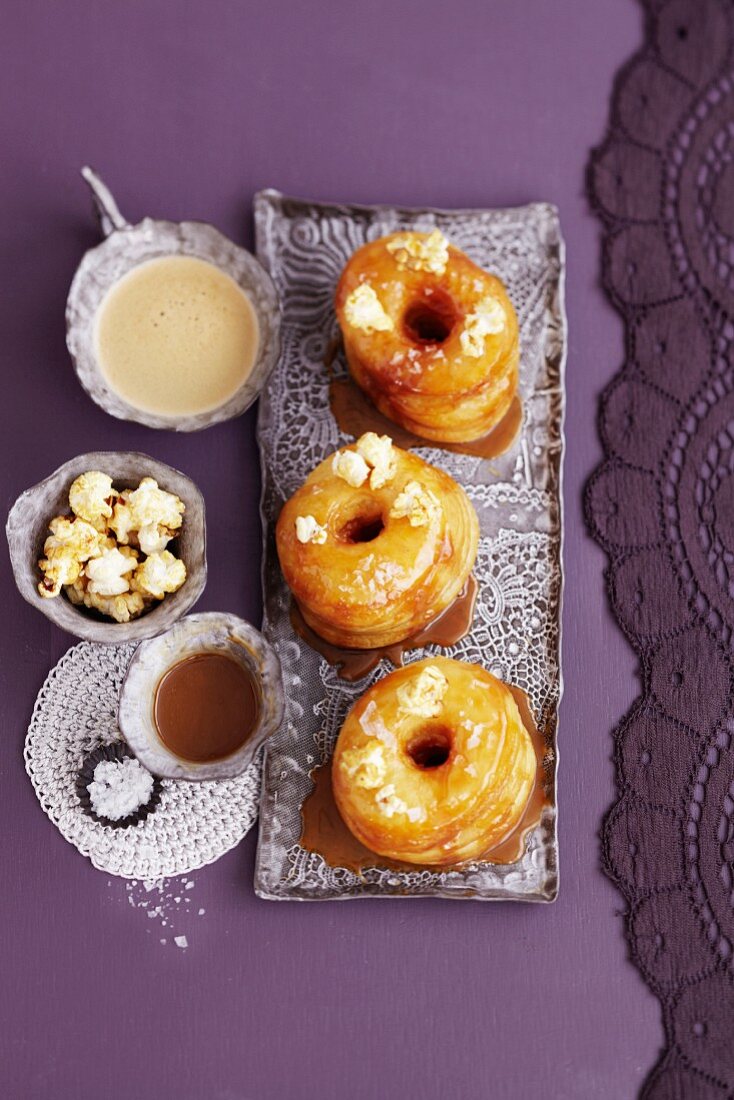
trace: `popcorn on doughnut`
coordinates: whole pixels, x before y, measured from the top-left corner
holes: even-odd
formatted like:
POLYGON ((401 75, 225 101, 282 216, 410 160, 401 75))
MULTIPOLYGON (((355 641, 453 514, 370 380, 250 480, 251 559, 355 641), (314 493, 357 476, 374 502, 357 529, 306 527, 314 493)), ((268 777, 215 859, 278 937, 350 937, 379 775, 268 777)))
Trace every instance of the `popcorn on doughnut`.
POLYGON ((357 250, 346 265, 337 288, 335 304, 351 375, 382 413, 406 429, 422 437, 443 442, 468 442, 487 434, 508 412, 518 385, 519 351, 518 325, 515 311, 500 280, 475 265, 464 253, 450 244, 438 229, 430 233, 402 232, 372 241, 357 250))

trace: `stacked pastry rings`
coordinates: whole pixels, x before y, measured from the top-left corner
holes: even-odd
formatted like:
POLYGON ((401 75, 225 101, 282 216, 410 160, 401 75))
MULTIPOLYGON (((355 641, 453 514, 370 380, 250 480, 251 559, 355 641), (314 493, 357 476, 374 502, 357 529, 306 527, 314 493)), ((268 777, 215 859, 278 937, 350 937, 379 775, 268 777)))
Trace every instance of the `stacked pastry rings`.
POLYGON ((276 527, 277 548, 283 573, 307 624, 324 640, 344 648, 368 649, 403 641, 436 618, 455 600, 471 572, 477 552, 479 529, 476 513, 464 490, 447 474, 413 454, 394 447, 389 439, 368 433, 354 444, 335 453, 317 466, 283 508, 276 527))
POLYGON ((475 859, 488 853, 517 828, 537 780, 538 763, 530 736, 524 726, 511 690, 480 666, 435 656, 397 670, 374 684, 352 707, 339 734, 332 765, 334 795, 339 811, 352 833, 371 851, 397 861, 438 866, 475 859))
POLYGON ((501 280, 481 269, 438 233, 398 233, 367 243, 356 251, 345 266, 336 290, 335 305, 351 375, 382 413, 406 429, 426 439, 447 442, 464 442, 478 439, 495 427, 508 412, 518 386, 519 342, 517 317, 501 280))

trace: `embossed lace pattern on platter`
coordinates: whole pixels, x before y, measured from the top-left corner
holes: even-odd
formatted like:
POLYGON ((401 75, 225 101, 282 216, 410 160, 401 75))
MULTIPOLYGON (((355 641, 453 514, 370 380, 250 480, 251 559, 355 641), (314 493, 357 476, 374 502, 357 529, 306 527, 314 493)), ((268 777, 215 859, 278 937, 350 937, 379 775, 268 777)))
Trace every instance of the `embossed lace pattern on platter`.
POLYGON ((608 589, 614 615, 639 658, 642 693, 614 733, 617 797, 603 828, 604 866, 626 899, 626 932, 632 959, 661 1002, 666 1040, 662 1056, 644 1086, 643 1096, 657 1100, 704 1100, 734 1096, 734 726, 732 629, 734 618, 734 10, 721 0, 647 0, 645 44, 620 72, 614 89, 609 133, 588 167, 590 195, 604 231, 603 274, 605 289, 626 323, 626 361, 601 398, 600 427, 606 458, 590 479, 586 503, 589 526, 609 557, 608 589))
MULTIPOLYGON (((289 595, 280 573, 273 538, 274 523, 283 503, 326 455, 347 442, 330 414, 325 353, 339 333, 332 302, 338 276, 353 251, 366 241, 404 227, 438 228, 483 267, 497 272, 505 282, 520 319, 522 348, 521 387, 525 413, 521 437, 509 453, 490 462, 428 446, 417 452, 464 484, 477 510, 482 530, 476 571, 479 588, 476 620, 471 634, 449 650, 448 654, 481 664, 527 691, 547 742, 547 779, 551 792, 555 783, 557 710, 560 692, 559 647, 560 586, 560 488, 565 330, 562 296, 563 249, 555 209, 542 204, 504 211, 438 212, 312 204, 266 192, 255 199, 258 254, 271 272, 283 304, 282 355, 260 404, 259 432, 263 473, 265 630, 278 649, 283 664, 288 701, 287 721, 266 750, 256 877, 257 893, 267 898, 326 899, 379 895, 424 895, 494 899, 552 900, 557 890, 556 816, 554 795, 520 862, 506 867, 477 862, 462 869, 397 873, 376 865, 359 876, 345 868, 335 868, 300 846, 301 804, 312 788, 309 772, 330 756, 343 719, 355 699, 392 667, 387 660, 357 683, 347 683, 293 632, 289 618, 289 595)), ((408 661, 439 650, 430 647, 407 654, 408 661)), ((346 372, 341 358, 334 370, 346 372)))
POLYGON ((121 740, 116 718, 120 688, 136 645, 110 646, 83 642, 69 649, 49 674, 37 698, 25 745, 25 764, 42 808, 67 840, 101 870, 121 877, 150 880, 186 873, 214 861, 239 842, 255 821, 258 809, 260 762, 253 763, 243 776, 223 782, 191 782, 163 780, 159 805, 145 820, 128 828, 109 829, 86 814, 76 792, 77 775, 84 758, 97 747, 121 740))

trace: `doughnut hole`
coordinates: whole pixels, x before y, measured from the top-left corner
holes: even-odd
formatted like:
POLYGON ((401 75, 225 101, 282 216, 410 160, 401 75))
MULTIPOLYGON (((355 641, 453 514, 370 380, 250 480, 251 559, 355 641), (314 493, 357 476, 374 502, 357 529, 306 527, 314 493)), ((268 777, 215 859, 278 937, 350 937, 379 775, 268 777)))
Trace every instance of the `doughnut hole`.
POLYGON ((435 291, 430 297, 422 297, 414 300, 407 307, 402 318, 402 326, 405 337, 413 343, 421 346, 429 344, 440 345, 448 339, 458 319, 458 314, 452 299, 446 294, 440 291, 435 291))
POLYGON ((452 744, 452 732, 448 727, 441 725, 428 725, 413 736, 406 746, 406 753, 416 767, 422 770, 429 770, 441 767, 447 762, 451 754, 452 744))
POLYGON ((362 504, 355 513, 343 519, 337 528, 337 536, 341 542, 349 544, 362 544, 374 541, 381 533, 385 526, 382 512, 374 507, 374 503, 362 504))

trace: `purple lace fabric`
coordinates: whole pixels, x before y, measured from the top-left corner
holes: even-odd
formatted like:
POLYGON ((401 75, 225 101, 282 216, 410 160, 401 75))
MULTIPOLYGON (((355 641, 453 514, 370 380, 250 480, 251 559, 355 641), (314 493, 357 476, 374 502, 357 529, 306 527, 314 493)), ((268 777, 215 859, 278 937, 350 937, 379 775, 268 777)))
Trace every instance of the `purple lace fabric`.
POLYGON ((600 430, 606 457, 589 482, 586 501, 588 524, 609 557, 608 590, 615 617, 639 657, 642 693, 614 733, 617 797, 602 832, 604 866, 627 901, 626 930, 632 960, 661 1002, 667 1044, 641 1095, 658 1100, 710 1100, 734 1096, 734 75, 733 67, 734 6, 721 0, 645 0, 646 42, 616 78, 608 136, 590 159, 589 184, 593 206, 604 225, 603 286, 626 322, 626 361, 601 398, 600 430))

